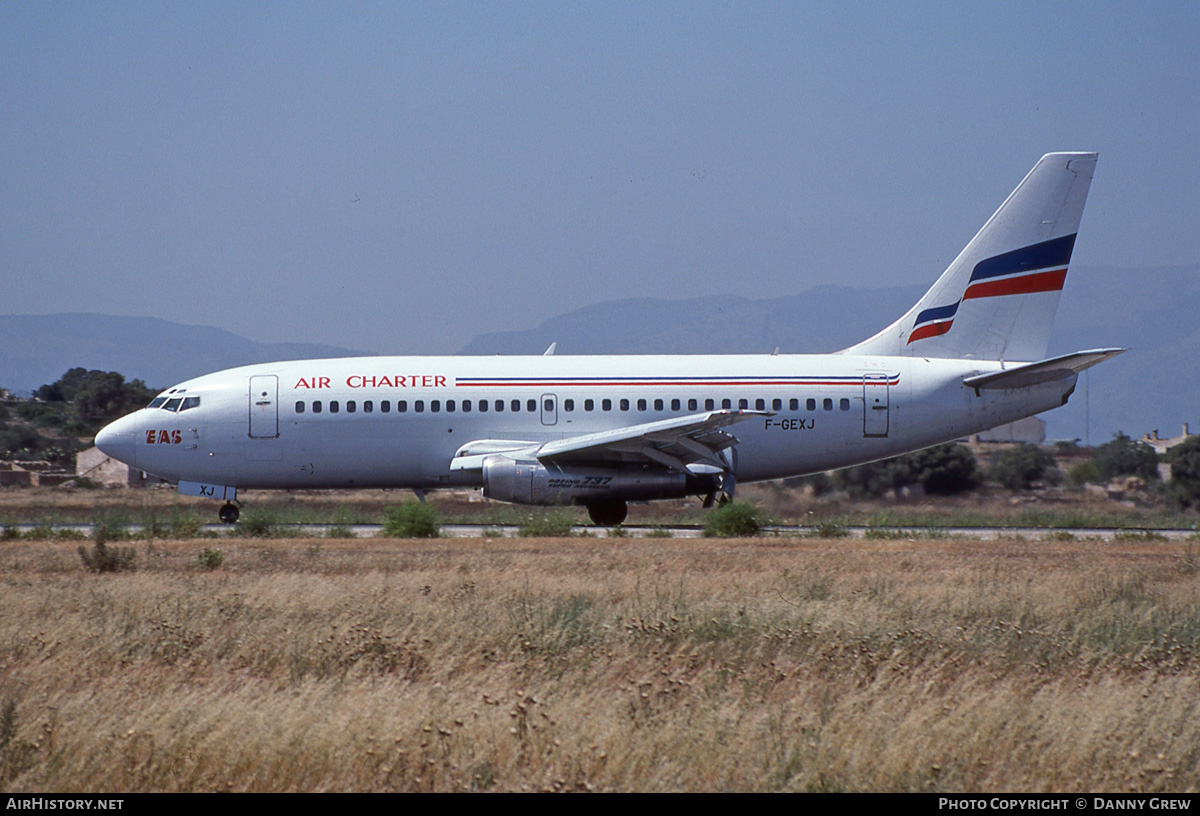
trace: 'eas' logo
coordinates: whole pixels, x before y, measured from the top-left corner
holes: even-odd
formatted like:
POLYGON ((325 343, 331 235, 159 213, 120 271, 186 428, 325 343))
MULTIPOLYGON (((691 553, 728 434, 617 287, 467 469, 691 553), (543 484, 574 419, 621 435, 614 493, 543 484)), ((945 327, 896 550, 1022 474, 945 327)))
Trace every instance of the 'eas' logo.
POLYGON ((180 444, 182 439, 180 430, 146 430, 146 444, 180 444))

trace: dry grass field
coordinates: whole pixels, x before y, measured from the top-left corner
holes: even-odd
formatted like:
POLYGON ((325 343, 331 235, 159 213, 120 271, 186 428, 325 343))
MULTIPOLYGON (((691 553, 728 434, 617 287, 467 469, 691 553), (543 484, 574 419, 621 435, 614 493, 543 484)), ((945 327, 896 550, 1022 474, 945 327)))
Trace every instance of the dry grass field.
POLYGON ((223 566, 206 571, 197 555, 213 541, 136 543, 135 573, 85 573, 74 543, 17 541, 0 543, 0 791, 324 791, 584 790, 1193 791, 1200 785, 1200 567, 1189 546, 1159 542, 769 539, 717 541, 647 539, 267 540, 222 540, 223 566))

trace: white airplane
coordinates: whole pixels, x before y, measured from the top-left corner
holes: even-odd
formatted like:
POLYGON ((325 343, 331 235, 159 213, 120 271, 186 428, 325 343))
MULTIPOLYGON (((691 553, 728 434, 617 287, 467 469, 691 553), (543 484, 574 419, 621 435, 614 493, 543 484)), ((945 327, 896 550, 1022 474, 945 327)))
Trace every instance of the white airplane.
POLYGON ((481 487, 489 498, 529 505, 583 504, 596 524, 611 525, 625 520, 628 501, 704 495, 706 506, 732 496, 736 483, 775 479, 841 468, 909 452, 988 429, 1065 404, 1081 371, 1126 350, 1118 348, 1088 350, 1044 360, 1053 321, 1095 165, 1096 153, 1054 153, 1044 156, 918 303, 889 327, 855 346, 826 355, 552 356, 470 357, 374 357, 306 360, 244 366, 189 380, 159 394, 148 406, 101 429, 95 443, 106 455, 178 485, 179 493, 224 500, 219 517, 230 524, 238 518, 238 489, 399 488, 481 487))

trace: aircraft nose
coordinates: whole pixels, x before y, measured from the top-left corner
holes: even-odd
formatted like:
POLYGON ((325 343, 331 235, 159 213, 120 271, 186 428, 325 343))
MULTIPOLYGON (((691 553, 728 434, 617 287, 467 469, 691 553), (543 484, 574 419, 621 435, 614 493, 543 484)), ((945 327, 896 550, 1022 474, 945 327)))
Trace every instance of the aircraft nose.
POLYGON ((137 431, 132 416, 126 416, 107 425, 97 433, 94 443, 99 450, 109 457, 131 466, 136 466, 136 438, 137 431))

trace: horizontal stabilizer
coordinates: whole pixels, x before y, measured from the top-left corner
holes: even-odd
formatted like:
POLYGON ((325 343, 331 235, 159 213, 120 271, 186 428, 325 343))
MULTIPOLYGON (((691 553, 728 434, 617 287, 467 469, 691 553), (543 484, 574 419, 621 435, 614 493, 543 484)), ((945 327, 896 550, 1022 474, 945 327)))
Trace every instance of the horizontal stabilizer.
POLYGON ((999 372, 972 376, 963 380, 964 384, 977 390, 984 389, 1012 389, 1023 388, 1066 378, 1118 355, 1128 350, 1124 348, 1112 348, 1077 352, 1025 365, 999 372))

